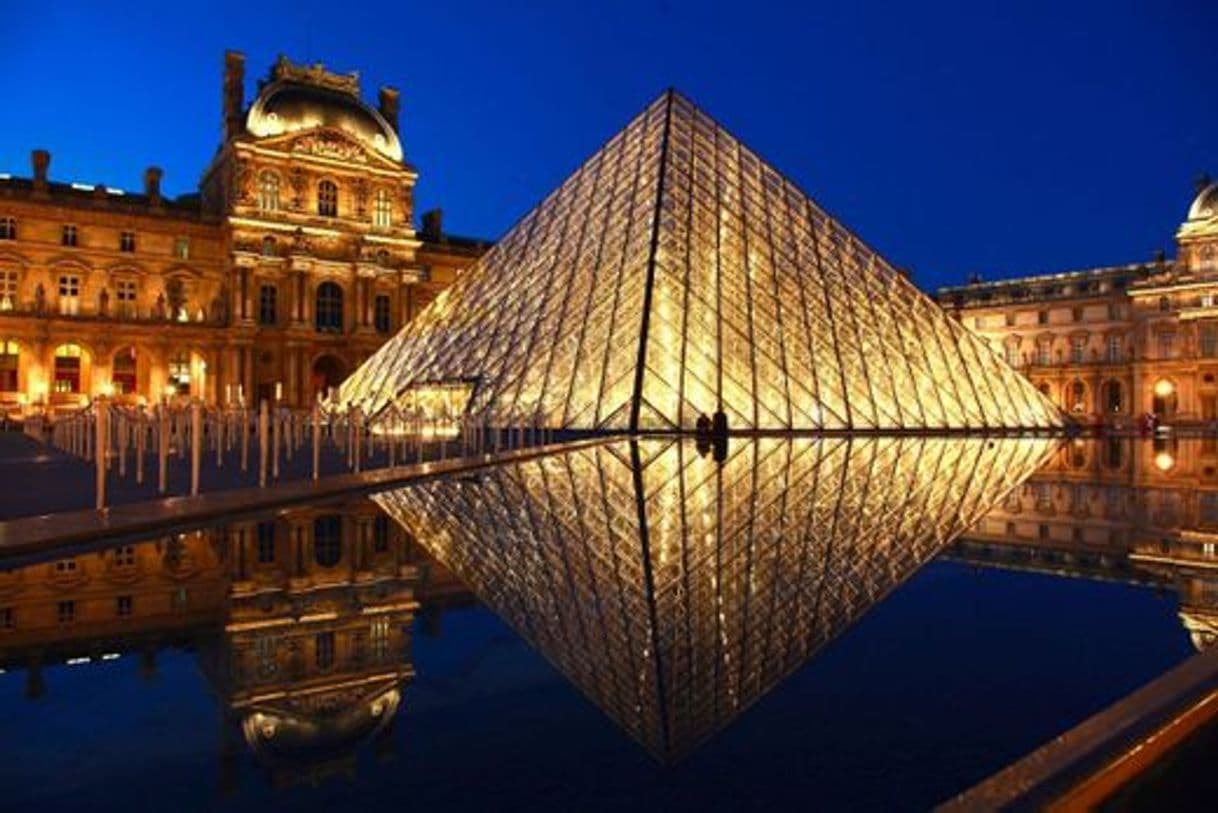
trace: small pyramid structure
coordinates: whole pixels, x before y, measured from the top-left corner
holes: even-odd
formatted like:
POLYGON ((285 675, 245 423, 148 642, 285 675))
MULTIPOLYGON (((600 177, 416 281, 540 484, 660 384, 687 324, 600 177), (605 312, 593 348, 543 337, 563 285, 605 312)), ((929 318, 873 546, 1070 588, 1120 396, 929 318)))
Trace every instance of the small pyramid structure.
POLYGON ((359 407, 373 419, 420 387, 468 385, 467 415, 487 425, 635 431, 691 430, 702 415, 723 411, 734 430, 847 430, 864 431, 1059 427, 1064 422, 1059 410, 980 339, 949 316, 900 272, 687 99, 669 90, 614 136, 341 386, 338 401, 359 407))

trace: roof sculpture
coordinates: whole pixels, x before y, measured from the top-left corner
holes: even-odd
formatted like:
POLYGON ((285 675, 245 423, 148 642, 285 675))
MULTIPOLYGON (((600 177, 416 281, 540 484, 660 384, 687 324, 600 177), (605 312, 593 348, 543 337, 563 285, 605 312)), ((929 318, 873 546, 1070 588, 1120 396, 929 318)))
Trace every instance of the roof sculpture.
POLYGON ((955 321, 899 271, 689 101, 670 90, 648 107, 512 228, 484 257, 343 383, 338 399, 373 416, 436 385, 467 384, 466 414, 485 424, 633 431, 693 429, 699 417, 723 411, 732 430, 874 430, 1057 427, 1063 423, 1058 409, 968 330, 955 321))

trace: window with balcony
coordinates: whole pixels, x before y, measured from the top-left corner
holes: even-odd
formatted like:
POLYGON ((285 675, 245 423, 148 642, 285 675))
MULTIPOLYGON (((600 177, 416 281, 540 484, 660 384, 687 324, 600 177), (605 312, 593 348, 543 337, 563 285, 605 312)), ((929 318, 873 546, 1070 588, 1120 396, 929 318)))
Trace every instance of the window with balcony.
POLYGON ((17 226, 15 218, 9 217, 0 217, 0 240, 16 240, 17 226))
POLYGON ((115 353, 112 363, 112 383, 115 393, 121 395, 134 394, 137 390, 137 361, 135 348, 130 346, 121 349, 115 353))
POLYGON ((378 189, 375 194, 373 205, 373 226, 380 228, 389 228, 392 224, 392 206, 390 192, 385 189, 378 189))
POLYGON ((259 208, 264 211, 271 212, 280 210, 280 177, 273 171, 264 171, 259 177, 259 208))
POLYGON ((168 373, 169 383, 177 395, 189 396, 191 389, 191 367, 189 353, 177 353, 171 357, 168 366, 168 373))
POLYGON ((1070 353, 1071 363, 1075 364, 1079 364, 1083 363, 1085 359, 1086 339, 1083 337, 1072 337, 1070 341, 1070 353))
POLYGON ((391 307, 390 296, 383 294, 378 294, 374 300, 374 321, 376 332, 385 333, 391 332, 391 307))
POLYGON ((119 316, 127 318, 134 318, 137 313, 136 299, 137 295, 137 282, 133 280, 117 280, 115 284, 116 294, 117 312, 119 316))
POLYGON ((53 392, 58 393, 80 393, 81 387, 82 352, 79 345, 73 344, 64 344, 56 348, 54 356, 54 369, 53 392))
POLYGON ((1036 356, 1036 362, 1038 366, 1048 366, 1051 362, 1051 341, 1041 341, 1037 343, 1036 356))
POLYGON ((78 243, 78 231, 76 226, 71 224, 62 226, 61 239, 61 245, 68 247, 76 247, 78 243))
POLYGON ((15 309, 18 305, 18 294, 19 276, 17 270, 6 270, 0 269, 0 311, 7 311, 15 309))
POLYGON ((76 275, 61 275, 58 279, 58 301, 60 313, 64 315, 74 315, 79 314, 81 285, 81 278, 76 275))
POLYGON ((135 233, 130 231, 124 231, 120 233, 119 250, 125 253, 133 253, 136 249, 135 233))
POLYGON ((277 325, 277 286, 268 284, 260 285, 258 320, 260 325, 269 326, 277 325))
POLYGON ((319 183, 317 188, 318 214, 325 217, 338 217, 338 186, 333 182, 328 180, 324 180, 319 183))
POLYGON ((19 369, 20 351, 17 342, 10 340, 1 340, 0 345, 0 392, 19 392, 19 369))

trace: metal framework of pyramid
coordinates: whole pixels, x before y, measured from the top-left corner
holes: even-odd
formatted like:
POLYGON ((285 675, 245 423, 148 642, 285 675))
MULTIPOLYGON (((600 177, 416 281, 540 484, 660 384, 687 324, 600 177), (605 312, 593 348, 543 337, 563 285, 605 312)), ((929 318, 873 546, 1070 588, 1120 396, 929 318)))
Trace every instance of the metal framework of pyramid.
POLYGON ((675 760, 724 727, 868 611, 1038 468, 1057 445, 1048 438, 871 436, 765 437, 734 443, 724 463, 697 454, 691 443, 650 438, 613 441, 374 495, 379 504, 612 719, 660 760, 675 760))
POLYGON ((338 399, 373 416, 426 387, 467 386, 466 416, 488 425, 644 431, 694 428, 699 416, 724 411, 732 430, 860 430, 1046 428, 1063 424, 1059 410, 973 334, 947 315, 902 274, 686 99, 671 90, 655 101, 510 230, 493 248, 343 383, 338 399))

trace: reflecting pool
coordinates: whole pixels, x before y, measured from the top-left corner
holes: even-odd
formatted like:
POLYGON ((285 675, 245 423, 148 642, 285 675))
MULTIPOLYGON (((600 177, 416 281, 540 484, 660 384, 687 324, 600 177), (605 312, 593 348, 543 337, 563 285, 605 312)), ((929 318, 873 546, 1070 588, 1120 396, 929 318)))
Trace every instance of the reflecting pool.
POLYGON ((10 565, 0 572, 0 720, 10 758, 0 762, 7 809, 140 809, 150 802, 185 809, 425 805, 464 808, 770 807, 775 804, 923 809, 980 780, 1179 662, 1218 635, 1218 446, 1208 439, 844 438, 732 440, 723 459, 684 441, 620 440, 374 495, 220 524, 164 538, 10 565))

